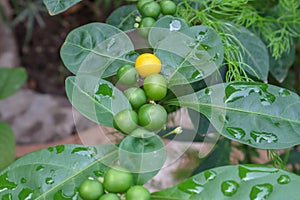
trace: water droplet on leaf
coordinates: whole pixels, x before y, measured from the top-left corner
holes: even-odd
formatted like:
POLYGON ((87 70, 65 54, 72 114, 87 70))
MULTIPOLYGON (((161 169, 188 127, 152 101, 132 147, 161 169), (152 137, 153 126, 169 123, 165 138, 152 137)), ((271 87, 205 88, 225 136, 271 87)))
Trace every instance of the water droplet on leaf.
POLYGON ((74 154, 78 154, 82 156, 93 157, 95 156, 95 152, 94 151, 93 152, 91 148, 87 147, 77 147, 73 149, 71 153, 74 154))
POLYGON ((192 79, 199 79, 203 77, 204 75, 202 71, 198 70, 196 70, 192 75, 192 79))
POLYGON ((273 186, 271 184, 267 183, 265 184, 260 184, 252 187, 250 194, 250 199, 253 200, 266 200, 270 194, 271 194, 273 190, 273 186))
POLYGON ((32 199, 33 193, 34 191, 28 188, 23 188, 19 194, 19 196, 18 194, 19 200, 28 200, 32 199))
POLYGON ((204 92, 205 92, 206 95, 211 95, 212 94, 212 90, 210 88, 206 88, 204 92))
POLYGON ((257 166, 253 167, 240 165, 238 168, 239 177, 244 181, 248 181, 254 179, 255 179, 266 176, 272 173, 278 172, 278 169, 263 167, 259 167, 257 166))
POLYGON ((45 183, 48 184, 53 184, 55 182, 52 177, 48 177, 45 179, 45 183))
POLYGON ((55 145, 56 153, 57 154, 59 154, 63 152, 65 148, 65 146, 63 145, 57 145, 56 147, 55 145))
POLYGON ((278 139, 278 138, 275 134, 271 133, 263 132, 251 131, 250 135, 253 140, 257 143, 277 143, 278 139))
POLYGON ((291 180, 289 176, 287 175, 282 175, 277 179, 277 183, 280 184, 288 184, 291 180))
POLYGON ((96 88, 95 97, 97 100, 101 100, 101 97, 112 97, 113 91, 113 89, 107 84, 99 84, 96 88))
POLYGON ((23 184, 27 182, 27 179, 23 177, 22 177, 20 181, 22 184, 23 184))
POLYGON ((180 21, 178 20, 172 20, 169 25, 169 30, 172 31, 177 31, 181 29, 181 25, 182 26, 180 21))
POLYGON ((246 134, 246 133, 242 128, 232 127, 226 127, 226 129, 234 138, 238 139, 242 139, 246 134))
POLYGON ((180 185, 179 183, 178 189, 180 189, 180 190, 189 194, 198 194, 202 192, 204 188, 202 184, 200 184, 197 180, 189 179, 187 181, 183 182, 180 185))
POLYGON ((37 166, 35 170, 38 171, 43 171, 45 167, 41 165, 40 165, 38 166, 37 166))
POLYGON ((223 182, 221 186, 221 190, 224 195, 227 196, 233 196, 237 191, 239 187, 239 184, 236 182, 232 180, 228 180, 228 181, 223 182))
POLYGON ((217 175, 217 173, 211 170, 206 171, 204 172, 204 176, 207 181, 211 181, 215 179, 217 175))
POLYGON ((279 93, 279 96, 284 97, 288 96, 289 94, 290 96, 290 91, 286 89, 282 88, 281 88, 278 93, 279 93))

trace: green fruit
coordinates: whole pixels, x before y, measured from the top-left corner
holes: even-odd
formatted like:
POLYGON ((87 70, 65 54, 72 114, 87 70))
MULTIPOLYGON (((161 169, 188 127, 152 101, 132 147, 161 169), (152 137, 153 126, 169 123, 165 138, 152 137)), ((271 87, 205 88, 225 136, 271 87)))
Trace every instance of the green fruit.
POLYGON ((147 99, 145 92, 141 88, 133 87, 124 91, 125 96, 126 96, 129 101, 131 105, 134 109, 138 109, 138 108, 146 103, 147 99))
POLYGON ((174 15, 176 13, 177 7, 177 6, 173 1, 169 0, 165 0, 160 2, 161 12, 164 15, 174 15))
POLYGON ((142 7, 140 12, 143 17, 151 17, 155 19, 160 15, 160 7, 159 3, 158 3, 154 1, 146 3, 142 6, 142 7))
POLYGON ((98 200, 100 196, 104 193, 103 185, 98 180, 88 179, 84 181, 83 181, 80 186, 79 189, 79 194, 83 199, 88 200, 98 200))
POLYGON ((141 36, 147 38, 149 33, 150 29, 156 21, 154 18, 150 17, 146 17, 142 18, 142 21, 140 22, 138 31, 141 36))
POLYGON ((125 134, 129 134, 136 128, 138 124, 138 119, 137 114, 135 111, 128 109, 126 109, 121 111, 114 116, 113 124, 115 128, 125 134))
POLYGON ((167 83, 163 75, 159 74, 151 74, 145 78, 143 85, 144 86, 144 90, 146 94, 147 97, 152 100, 160 100, 166 96, 167 92, 167 83))
POLYGON ((130 65, 123 65, 122 68, 121 66, 117 72, 117 75, 119 83, 126 86, 131 85, 133 85, 137 83, 138 79, 138 74, 134 66, 130 65))
POLYGON ((132 186, 133 182, 133 176, 131 173, 131 172, 126 169, 119 166, 114 166, 116 167, 111 168, 106 172, 104 176, 104 180, 103 185, 105 189, 109 192, 114 193, 123 193, 125 192, 132 186))
POLYGON ((157 104, 153 105, 154 104, 145 104, 140 108, 138 112, 138 116, 139 124, 147 130, 156 132, 162 129, 165 125, 167 121, 167 113, 165 109, 161 105, 157 104))
POLYGON ((120 198, 118 197, 119 196, 113 193, 107 193, 109 194, 105 194, 101 196, 99 200, 120 200, 120 198))
POLYGON ((142 7, 147 3, 152 2, 155 0, 138 0, 137 4, 137 8, 140 13, 142 9, 142 7))
POLYGON ((144 187, 139 185, 137 185, 132 187, 127 191, 126 196, 126 200, 150 200, 151 196, 150 192, 144 187))

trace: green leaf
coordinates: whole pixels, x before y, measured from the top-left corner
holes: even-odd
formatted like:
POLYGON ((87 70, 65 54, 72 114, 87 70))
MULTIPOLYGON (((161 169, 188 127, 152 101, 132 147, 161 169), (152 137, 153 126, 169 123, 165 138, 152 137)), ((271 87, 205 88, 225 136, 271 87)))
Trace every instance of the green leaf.
POLYGON ((57 146, 51 147, 28 154, 20 158, 3 171, 0 174, 0 199, 28 199, 80 199, 78 193, 78 189, 81 182, 88 177, 92 177, 96 178, 103 175, 106 168, 117 159, 117 151, 115 145, 104 145, 96 147, 76 145, 59 145, 57 146))
POLYGON ((135 29, 134 28, 134 25, 136 17, 139 16, 138 9, 137 11, 136 5, 124 5, 126 6, 122 6, 113 11, 106 20, 106 23, 114 26, 124 31, 131 30, 135 29))
POLYGON ((298 187, 300 183, 300 177, 294 174, 282 170, 261 165, 238 165, 234 166, 227 166, 211 169, 194 176, 175 186, 158 192, 152 193, 151 200, 203 200, 214 199, 218 200, 227 199, 248 199, 252 200, 259 199, 270 199, 274 200, 291 199, 297 198, 300 194, 298 187))
POLYGON ((197 174, 205 170, 206 170, 222 166, 228 165, 232 164, 230 163, 231 143, 231 141, 226 138, 223 138, 218 141, 218 142, 214 147, 214 148, 210 153, 210 154, 205 157, 200 163, 198 167, 194 170, 193 174, 197 174))
POLYGON ((11 128, 7 123, 3 122, 0 121, 0 158, 1 156, 0 165, 0 171, 6 167, 12 162, 14 161, 15 157, 15 149, 16 145, 15 142, 15 138, 13 132, 11 128))
POLYGON ((79 75, 77 76, 71 76, 66 79, 66 92, 69 100, 74 107, 82 114, 89 119, 99 124, 110 127, 113 127, 113 121, 114 115, 124 109, 131 109, 130 103, 123 93, 112 84, 109 82, 94 76, 90 75, 79 75))
POLYGON ((295 44, 293 44, 289 50, 289 51, 283 53, 283 54, 277 61, 273 56, 272 58, 270 51, 269 53, 270 71, 270 72, 275 78, 280 83, 284 81, 288 74, 288 72, 290 68, 293 64, 295 59, 295 44))
POLYGON ((176 100, 168 102, 172 105, 179 105, 183 107, 188 107, 204 114, 221 134, 228 138, 257 148, 266 149, 282 149, 300 144, 300 99, 298 95, 286 89, 275 86, 257 82, 232 82, 224 84, 218 84, 202 90, 196 93, 180 97, 176 100))
POLYGON ((140 136, 134 135, 130 135, 123 139, 119 147, 119 154, 120 164, 130 170, 134 175, 134 184, 142 185, 152 178, 153 176, 157 174, 164 164, 166 157, 166 151, 163 142, 160 137, 153 133, 149 132, 144 134, 144 133, 140 136))
POLYGON ((102 77, 105 70, 110 67, 112 63, 117 61, 127 63, 134 63, 126 58, 126 55, 135 49, 134 48, 132 43, 128 36, 123 32, 115 27, 107 24, 101 23, 91 23, 75 29, 69 33, 60 51, 61 57, 64 63, 68 70, 75 74, 90 73, 96 76, 102 77))
POLYGON ((164 39, 168 37, 168 35, 172 33, 173 32, 181 31, 189 27, 185 21, 184 19, 176 17, 170 16, 165 16, 156 21, 156 22, 152 27, 149 32, 149 36, 148 37, 149 43, 154 49, 157 48, 158 43, 164 39))
POLYGON ((239 41, 238 42, 233 40, 233 45, 237 45, 240 47, 239 49, 244 61, 247 65, 247 66, 243 65, 244 69, 251 75, 256 77, 264 81, 266 81, 268 77, 269 67, 269 56, 268 51, 265 45, 261 39, 253 33, 247 29, 245 27, 241 26, 238 27, 232 24, 230 25, 232 26, 228 26, 229 30, 230 33, 235 35, 236 37, 239 41))
POLYGON ((166 38, 158 42, 156 46, 155 53, 161 60, 163 64, 162 72, 168 80, 169 87, 176 85, 192 83, 203 79, 207 77, 217 70, 222 62, 224 53, 222 41, 214 30, 202 25, 200 26, 195 26, 185 29, 180 32, 170 32, 166 38))
POLYGON ((50 15, 56 15, 65 11, 74 5, 80 2, 82 0, 43 0, 43 2, 47 8, 49 12, 50 15))
POLYGON ((20 89, 23 84, 27 79, 27 74, 24 68, 0 68, 0 99, 2 99, 6 98, 10 96, 20 89))

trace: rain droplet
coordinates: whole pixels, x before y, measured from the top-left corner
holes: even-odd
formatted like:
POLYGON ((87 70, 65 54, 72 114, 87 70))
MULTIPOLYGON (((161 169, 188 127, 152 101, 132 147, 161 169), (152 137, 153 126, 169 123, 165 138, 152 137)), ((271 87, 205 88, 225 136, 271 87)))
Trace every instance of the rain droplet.
POLYGON ((107 84, 99 84, 96 88, 95 95, 96 99, 99 96, 105 96, 112 97, 113 91, 113 89, 107 84))
POLYGON ((93 157, 95 156, 95 152, 92 151, 91 148, 87 147, 77 147, 73 149, 71 153, 74 154, 78 154, 82 156, 93 157))
POLYGON ((202 71, 198 70, 196 70, 192 75, 192 79, 199 79, 203 77, 204 76, 202 71))
POLYGON ((221 186, 221 190, 224 195, 227 196, 233 196, 237 191, 239 187, 239 184, 236 182, 232 180, 228 180, 228 181, 223 182, 221 186))
POLYGON ((189 194, 198 194, 202 192, 204 188, 202 184, 201 184, 196 180, 192 179, 188 179, 188 180, 180 184, 179 183, 178 189, 180 189, 180 190, 189 194))
POLYGON ((288 96, 289 94, 290 96, 290 91, 286 89, 282 88, 281 88, 278 93, 279 93, 279 96, 284 97, 288 96))
POLYGON ((181 22, 178 20, 172 20, 169 25, 169 30, 172 31, 177 31, 181 29, 181 22))
POLYGON ((202 44, 201 44, 201 47, 205 50, 207 51, 208 50, 212 48, 208 45, 202 44))
POLYGON ((266 200, 270 194, 271 194, 273 190, 273 186, 271 184, 267 183, 265 184, 260 184, 252 187, 250 194, 250 199, 253 200, 266 200))
POLYGON ((56 147, 55 145, 56 153, 57 154, 59 154, 63 152, 65 148, 65 146, 63 145, 57 145, 56 147))
POLYGON ((289 176, 287 175, 282 175, 277 179, 277 183, 280 184, 287 184, 291 181, 289 176))
POLYGON ((217 173, 211 170, 206 171, 204 172, 204 176, 207 181, 211 181, 215 179, 217 175, 217 173))
POLYGON ((23 184, 27 182, 27 179, 23 177, 22 177, 20 181, 22 184, 23 184))
POLYGON ((266 176, 272 173, 278 172, 278 169, 271 168, 265 167, 257 167, 244 166, 240 165, 238 168, 239 176, 243 181, 248 181, 254 179, 255 179, 266 176))
POLYGON ((49 152, 53 152, 54 148, 53 147, 49 147, 47 148, 49 152))
POLYGON ((28 200, 32 199, 33 193, 34 191, 28 188, 23 188, 19 194, 19 196, 18 194, 19 200, 28 200))
POLYGON ((198 41, 199 42, 203 40, 207 37, 207 30, 205 31, 200 31, 198 35, 197 34, 196 38, 198 41))
POLYGON ((211 95, 212 94, 212 90, 210 88, 206 88, 204 92, 205 92, 206 95, 211 95))
POLYGON ((229 123, 229 116, 225 115, 220 115, 218 116, 220 123, 221 121, 224 125, 224 123, 227 124, 229 123))
POLYGON ((278 139, 278 138, 275 134, 271 133, 263 132, 251 131, 250 135, 253 140, 257 143, 277 143, 278 139))
POLYGON ((55 182, 52 177, 48 177, 45 179, 45 183, 48 184, 53 184, 55 182))
POLYGON ((17 186, 17 184, 8 180, 8 172, 5 173, 0 176, 0 193, 7 190, 14 190, 17 186))
POLYGON ((38 171, 43 171, 45 167, 41 165, 40 165, 38 166, 37 166, 35 170, 38 171))
POLYGON ((95 176, 99 177, 103 177, 104 173, 102 170, 97 170, 93 172, 95 176))
POLYGON ((234 138, 238 139, 242 139, 246 134, 246 133, 242 128, 234 127, 226 127, 226 129, 234 138))
POLYGON ((78 198, 78 194, 79 196, 77 189, 74 189, 76 190, 72 193, 74 194, 67 195, 61 190, 60 190, 54 194, 54 199, 58 199, 71 200, 77 200, 78 198))

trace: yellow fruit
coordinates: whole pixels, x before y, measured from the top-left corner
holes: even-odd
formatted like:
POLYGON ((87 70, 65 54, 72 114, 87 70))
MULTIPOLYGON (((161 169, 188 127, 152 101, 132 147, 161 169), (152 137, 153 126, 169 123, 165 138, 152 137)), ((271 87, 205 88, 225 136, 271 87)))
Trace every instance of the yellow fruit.
POLYGON ((151 74, 156 74, 160 72, 162 65, 160 59, 153 54, 149 53, 144 53, 137 57, 135 64, 135 67, 138 73, 141 77, 145 77, 151 74))

